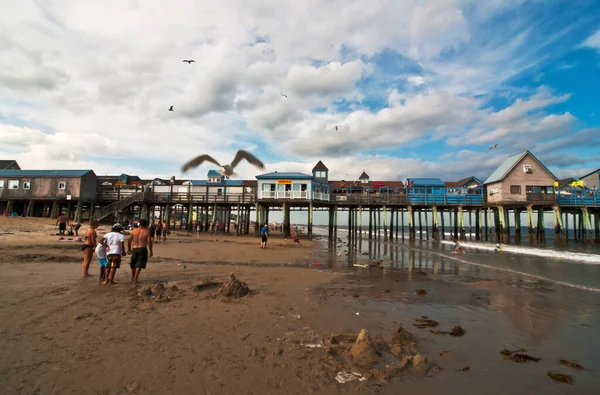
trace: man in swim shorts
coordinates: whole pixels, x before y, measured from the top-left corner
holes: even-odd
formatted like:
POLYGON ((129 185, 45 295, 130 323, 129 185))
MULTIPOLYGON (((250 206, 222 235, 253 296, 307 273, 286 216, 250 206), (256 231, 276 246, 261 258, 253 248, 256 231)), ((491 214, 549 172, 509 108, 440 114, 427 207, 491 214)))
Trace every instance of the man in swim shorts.
POLYGON ((266 248, 266 246, 268 239, 268 225, 265 224, 261 231, 261 248, 266 248))
POLYGON ((61 214, 57 219, 56 223, 58 226, 60 235, 64 237, 65 233, 67 227, 68 221, 67 217, 61 214))
POLYGON ((139 222, 139 226, 132 231, 128 241, 128 252, 131 256, 130 266, 132 274, 132 284, 137 284, 141 270, 146 268, 147 262, 153 255, 152 244, 152 240, 148 226, 148 221, 142 217, 139 222))

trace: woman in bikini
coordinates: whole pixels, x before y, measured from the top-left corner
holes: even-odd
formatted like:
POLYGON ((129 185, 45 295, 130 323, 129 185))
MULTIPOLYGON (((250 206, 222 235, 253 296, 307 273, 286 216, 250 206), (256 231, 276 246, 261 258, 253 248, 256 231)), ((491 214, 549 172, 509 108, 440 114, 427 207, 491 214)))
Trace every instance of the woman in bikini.
POLYGON ((90 226, 86 231, 84 243, 82 246, 83 257, 82 272, 82 277, 90 277, 92 276, 88 273, 95 247, 97 243, 97 236, 96 229, 99 225, 98 221, 93 220, 90 224, 90 226))

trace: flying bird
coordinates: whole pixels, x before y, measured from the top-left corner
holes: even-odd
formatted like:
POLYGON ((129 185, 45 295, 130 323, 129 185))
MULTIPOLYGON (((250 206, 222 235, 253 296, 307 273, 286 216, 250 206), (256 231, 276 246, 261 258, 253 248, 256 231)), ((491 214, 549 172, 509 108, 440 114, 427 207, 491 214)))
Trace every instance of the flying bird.
POLYGON ((260 160, 250 153, 244 150, 238 150, 231 164, 221 164, 209 155, 205 154, 196 157, 182 166, 182 172, 186 172, 191 169, 197 167, 206 161, 213 163, 221 167, 217 171, 228 179, 230 176, 237 175, 233 170, 241 161, 243 159, 254 165, 260 169, 264 169, 264 164, 260 160))
POLYGON ((337 131, 338 131, 338 127, 336 124, 335 129, 337 131))
POLYGON ((194 60, 183 60, 183 62, 188 62, 186 63, 190 64, 196 61, 194 60))
POLYGON ((169 106, 171 107, 167 110, 169 111, 173 111, 173 107, 175 106, 169 106))
POLYGON ((286 98, 287 98, 289 97, 285 94, 281 93, 281 97, 282 96, 286 98))
POLYGON ((496 149, 497 148, 499 144, 495 144, 489 148, 489 150, 496 149))

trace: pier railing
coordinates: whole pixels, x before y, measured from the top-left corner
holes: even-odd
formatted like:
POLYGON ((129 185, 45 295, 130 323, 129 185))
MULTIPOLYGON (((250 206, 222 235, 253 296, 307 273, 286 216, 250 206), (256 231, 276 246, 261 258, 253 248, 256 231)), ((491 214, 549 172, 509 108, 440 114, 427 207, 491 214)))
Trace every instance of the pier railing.
POLYGON ((253 204, 257 201, 254 193, 228 193, 222 194, 212 193, 208 194, 204 193, 184 192, 151 192, 137 193, 133 190, 109 191, 102 191, 99 195, 100 200, 107 201, 118 201, 129 196, 137 196, 136 201, 140 202, 157 203, 157 204, 164 203, 182 204, 186 203, 203 204, 212 204, 216 203, 223 204, 253 204))
MULTIPOLYGON (((258 200, 270 199, 275 200, 283 200, 287 199, 306 200, 310 199, 311 192, 307 191, 258 191, 258 200)), ((318 192, 312 192, 312 200, 325 201, 330 201, 330 195, 326 193, 318 192)))
POLYGON ((556 198, 557 203, 562 206, 600 206, 600 190, 588 190, 574 189, 572 190, 566 190, 558 191, 556 198))
POLYGON ((454 189, 449 193, 444 189, 440 189, 432 193, 412 193, 409 189, 407 193, 397 193, 392 191, 385 193, 357 193, 353 194, 339 193, 333 195, 333 200, 341 204, 345 203, 350 204, 374 204, 425 205, 464 205, 468 206, 473 205, 483 205, 483 193, 481 189, 462 189, 458 192, 454 189))

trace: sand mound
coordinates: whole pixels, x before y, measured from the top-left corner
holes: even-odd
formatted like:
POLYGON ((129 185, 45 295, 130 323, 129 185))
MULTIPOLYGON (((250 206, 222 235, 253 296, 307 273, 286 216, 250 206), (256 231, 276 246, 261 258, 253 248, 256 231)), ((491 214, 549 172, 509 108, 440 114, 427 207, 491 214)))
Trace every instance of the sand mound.
POLYGON ((228 281, 224 283, 219 292, 222 296, 236 298, 240 298, 249 294, 250 290, 247 285, 247 284, 237 279, 233 273, 232 273, 228 281))
POLYGON ((353 362, 357 364, 357 365, 366 366, 370 365, 379 361, 379 355, 375 346, 375 344, 369 335, 367 330, 363 329, 359 334, 355 342, 351 348, 350 352, 353 362))
POLYGON ((401 326, 400 326, 393 332, 392 337, 392 343, 401 344, 406 344, 414 342, 416 342, 416 338, 408 331, 401 326))

